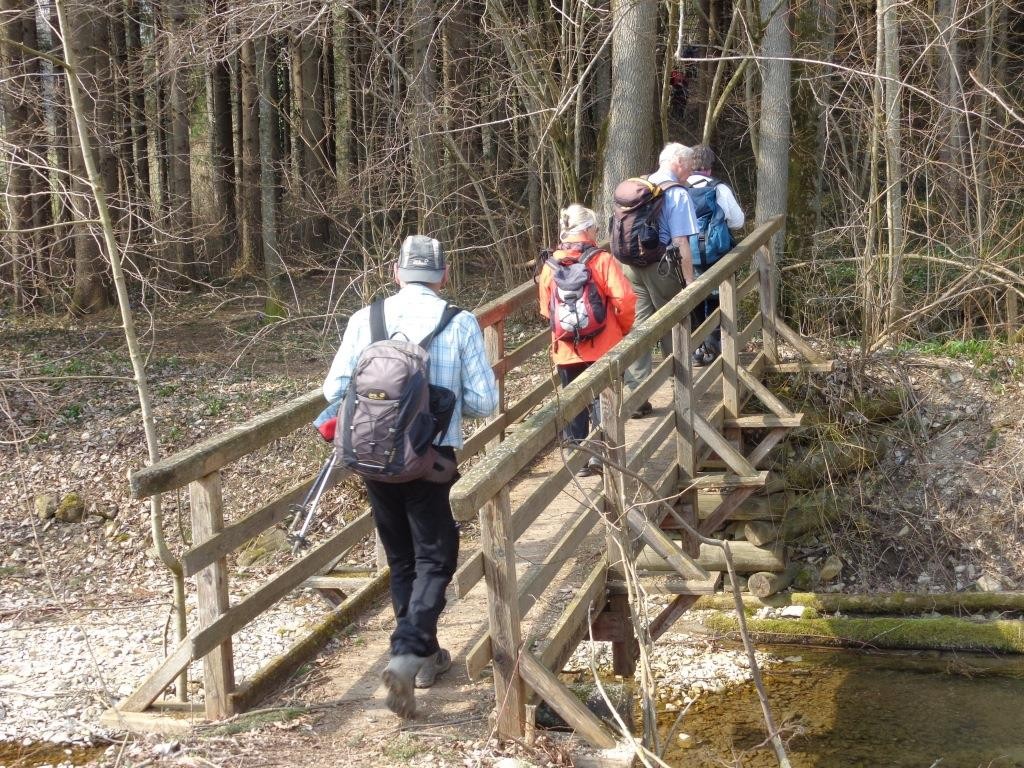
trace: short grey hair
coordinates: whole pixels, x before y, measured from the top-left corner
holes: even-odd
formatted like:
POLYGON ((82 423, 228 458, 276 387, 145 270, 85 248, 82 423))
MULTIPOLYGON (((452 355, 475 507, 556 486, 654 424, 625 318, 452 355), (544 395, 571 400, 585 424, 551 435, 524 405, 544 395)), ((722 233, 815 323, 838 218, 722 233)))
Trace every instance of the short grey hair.
POLYGON ((667 169, 673 162, 682 161, 692 162, 693 154, 693 150, 689 147, 677 142, 673 142, 666 145, 661 152, 659 156, 659 169, 667 169))
POLYGON ((715 165, 716 157, 712 149, 708 145, 703 144, 693 147, 693 168, 709 170, 715 165))
POLYGON ((596 227, 597 217, 594 211, 579 204, 574 203, 562 210, 559 217, 560 238, 564 240, 572 235, 580 234, 588 229, 596 227))

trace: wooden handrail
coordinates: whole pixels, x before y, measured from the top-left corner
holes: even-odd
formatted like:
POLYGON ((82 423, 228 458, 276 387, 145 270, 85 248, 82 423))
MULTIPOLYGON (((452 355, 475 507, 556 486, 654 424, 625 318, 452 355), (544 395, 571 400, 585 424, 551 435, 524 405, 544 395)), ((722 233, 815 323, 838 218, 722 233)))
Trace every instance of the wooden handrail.
POLYGON ((542 447, 556 436, 558 425, 563 424, 622 376, 628 366, 654 345, 726 280, 751 259, 783 225, 784 216, 777 216, 759 226, 694 283, 687 286, 651 317, 635 326, 625 338, 542 408, 531 416, 512 434, 464 475, 451 490, 451 503, 457 519, 470 519, 530 462, 542 447))
MULTIPOLYGON (((133 498, 140 499, 182 487, 211 473, 311 422, 327 404, 318 388, 277 407, 150 465, 130 472, 129 483, 133 498)), ((531 280, 473 311, 482 329, 493 326, 514 312, 536 301, 537 287, 531 280)), ((520 347, 495 363, 496 375, 502 375, 521 361, 525 351, 520 347), (514 355, 514 363, 505 362, 514 355)))

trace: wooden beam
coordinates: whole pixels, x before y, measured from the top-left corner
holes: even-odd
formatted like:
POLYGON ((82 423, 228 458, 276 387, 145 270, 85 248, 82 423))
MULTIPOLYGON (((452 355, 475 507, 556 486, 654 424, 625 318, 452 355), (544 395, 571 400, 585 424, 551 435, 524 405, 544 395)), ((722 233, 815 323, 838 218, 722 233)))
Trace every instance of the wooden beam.
POLYGON ((776 314, 775 321, 775 328, 778 333, 805 358, 808 362, 820 364, 828 362, 811 347, 802 336, 790 327, 781 319, 776 314))
POLYGON ((648 627, 648 633, 652 642, 657 640, 688 610, 697 602, 701 595, 697 594, 680 594, 651 621, 648 627))
POLYGON ((750 464, 756 468, 760 463, 766 459, 770 451, 783 439, 788 435, 789 429, 781 427, 770 431, 747 457, 750 464))
MULTIPOLYGON (((512 532, 516 541, 558 495, 564 490, 565 485, 589 458, 589 454, 580 451, 570 455, 566 463, 555 472, 548 476, 520 505, 512 516, 512 532)), ((482 550, 478 548, 457 570, 453 579, 456 595, 461 598, 466 596, 484 575, 484 560, 482 550)), ((593 505, 600 506, 603 502, 603 490, 599 488, 588 492, 587 499, 593 505)))
MULTIPOLYGON (((235 687, 231 638, 229 634, 203 655, 204 696, 206 716, 212 720, 221 720, 234 714, 230 697, 235 687)), ((223 509, 220 472, 214 472, 189 484, 190 510, 193 540, 201 543, 210 539, 223 529, 223 509)), ((196 574, 197 608, 198 623, 201 632, 221 618, 230 608, 226 559, 221 557, 196 574)))
POLYGON ((318 390, 298 397, 241 424, 220 431, 215 435, 152 465, 129 473, 129 482, 133 498, 142 499, 155 494, 179 488, 208 475, 263 446, 310 423, 326 405, 322 393, 318 390))
POLYGON ((735 489, 723 498, 719 505, 699 526, 700 533, 704 536, 708 536, 728 521, 739 507, 757 490, 751 487, 735 489))
POLYGON ((751 372, 741 366, 737 371, 741 381, 761 403, 777 416, 787 417, 796 415, 751 372))
POLYGON ((374 530, 371 512, 365 512, 318 547, 275 576, 226 612, 208 627, 198 632, 192 641, 195 657, 200 657, 245 626, 269 607, 328 564, 337 553, 351 547, 374 530))
POLYGON ((729 473, 702 473, 691 481, 684 481, 690 483, 698 489, 730 489, 751 486, 757 488, 763 487, 768 478, 768 471, 756 471, 752 474, 747 476, 741 476, 729 473))
POLYGON ((694 411, 692 417, 694 428, 696 432, 708 447, 715 451, 718 455, 737 476, 752 476, 756 474, 756 470, 752 467, 744 456, 717 430, 700 414, 694 411))
POLYGON ((480 513, 480 534, 487 588, 488 619, 491 639, 497 719, 496 726, 499 736, 506 738, 517 738, 523 735, 525 712, 525 695, 518 669, 518 658, 522 648, 515 563, 514 540, 511 534, 509 490, 504 485, 493 499, 487 501, 480 513))
POLYGON ((535 691, 587 742, 598 749, 608 749, 615 746, 616 741, 607 731, 599 718, 578 700, 570 690, 531 653, 523 651, 520 661, 520 670, 530 687, 535 691))
MULTIPOLYGON (((541 564, 524 575, 520 588, 517 607, 520 617, 525 617, 554 577, 599 519, 597 506, 586 505, 578 519, 555 545, 553 549, 541 564)), ((491 660, 491 633, 487 631, 474 645, 467 655, 466 666, 469 678, 474 680, 491 660)))
POLYGON ((706 579, 710 577, 707 571, 685 553, 649 519, 635 508, 630 508, 626 514, 626 521, 630 529, 638 536, 672 568, 684 577, 706 579))
POLYGON ((327 645, 334 636, 357 619, 360 614, 379 598, 387 593, 390 579, 390 569, 384 569, 327 615, 284 653, 278 656, 265 665, 232 696, 236 711, 245 711, 257 704, 283 683, 300 667, 327 645))
MULTIPOLYGON (((760 571, 782 572, 785 567, 784 549, 780 546, 771 549, 758 547, 743 541, 733 541, 729 544, 734 563, 738 571, 746 573, 760 571)), ((726 571, 726 566, 724 554, 721 547, 702 543, 697 561, 700 567, 709 571, 726 571)), ((651 548, 644 548, 637 557, 636 567, 641 570, 660 572, 677 572, 677 569, 670 565, 657 553, 651 548)))
MULTIPOLYGON (((311 476, 306 479, 263 507, 253 512, 234 523, 223 528, 223 530, 208 540, 192 547, 182 558, 186 576, 192 576, 211 563, 235 550, 271 526, 287 518, 292 506, 301 503, 316 477, 311 476)), ((328 488, 334 485, 342 478, 349 474, 348 470, 336 465, 336 469, 328 480, 328 488)))
POLYGON ((145 678, 138 688, 123 701, 118 707, 118 712, 142 712, 150 706, 189 664, 193 660, 192 641, 199 630, 195 629, 181 641, 150 675, 145 678))
POLYGON ((830 373, 834 368, 834 361, 821 362, 823 363, 799 362, 788 362, 784 363, 768 364, 765 369, 765 373, 785 374, 814 372, 815 373, 830 373))
POLYGON ((755 429, 792 428, 802 426, 803 414, 798 414, 791 416, 779 416, 772 414, 750 414, 740 416, 736 418, 725 418, 722 425, 726 428, 755 429))
POLYGON ((561 614, 558 620, 548 633, 549 640, 541 653, 540 660, 545 667, 554 672, 560 671, 579 643, 586 635, 591 620, 600 614, 606 602, 606 592, 608 561, 605 555, 596 563, 561 614))

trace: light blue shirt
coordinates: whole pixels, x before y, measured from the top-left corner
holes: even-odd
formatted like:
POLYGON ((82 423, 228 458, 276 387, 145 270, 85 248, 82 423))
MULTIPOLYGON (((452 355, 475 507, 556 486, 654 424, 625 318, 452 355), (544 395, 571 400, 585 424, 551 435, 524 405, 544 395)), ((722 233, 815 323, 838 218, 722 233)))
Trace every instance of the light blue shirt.
MULTIPOLYGON (((698 229, 695 217, 693 206, 688 194, 683 186, 669 188, 665 192, 665 200, 659 224, 659 234, 661 243, 667 246, 671 244, 674 237, 687 237, 697 233, 698 229)), ((680 182, 671 171, 660 169, 647 177, 651 183, 680 182)))
MULTIPOLYGON (((498 403, 498 387, 484 348, 483 335, 475 317, 470 312, 461 312, 448 325, 432 342, 428 350, 430 357, 430 383, 451 389, 458 401, 448 430, 436 444, 462 448, 462 417, 486 417, 494 412, 498 403)), ((447 302, 426 286, 416 283, 406 284, 397 294, 384 299, 384 313, 388 335, 418 343, 435 328, 447 302)), ((330 404, 344 397, 360 353, 372 342, 368 307, 364 307, 350 317, 339 348, 323 385, 323 394, 330 404)))

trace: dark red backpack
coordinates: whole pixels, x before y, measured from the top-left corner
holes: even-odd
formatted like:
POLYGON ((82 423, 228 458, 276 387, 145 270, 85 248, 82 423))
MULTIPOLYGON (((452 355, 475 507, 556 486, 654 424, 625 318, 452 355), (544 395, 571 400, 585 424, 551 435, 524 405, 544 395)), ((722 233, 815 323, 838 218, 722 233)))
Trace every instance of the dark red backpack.
POLYGON ((668 247, 660 242, 660 219, 665 200, 665 191, 673 187, 684 186, 677 182, 665 182, 656 184, 644 178, 636 177, 619 182, 613 194, 613 212, 609 221, 610 248, 612 255, 622 263, 637 267, 646 267, 659 261, 668 247))

